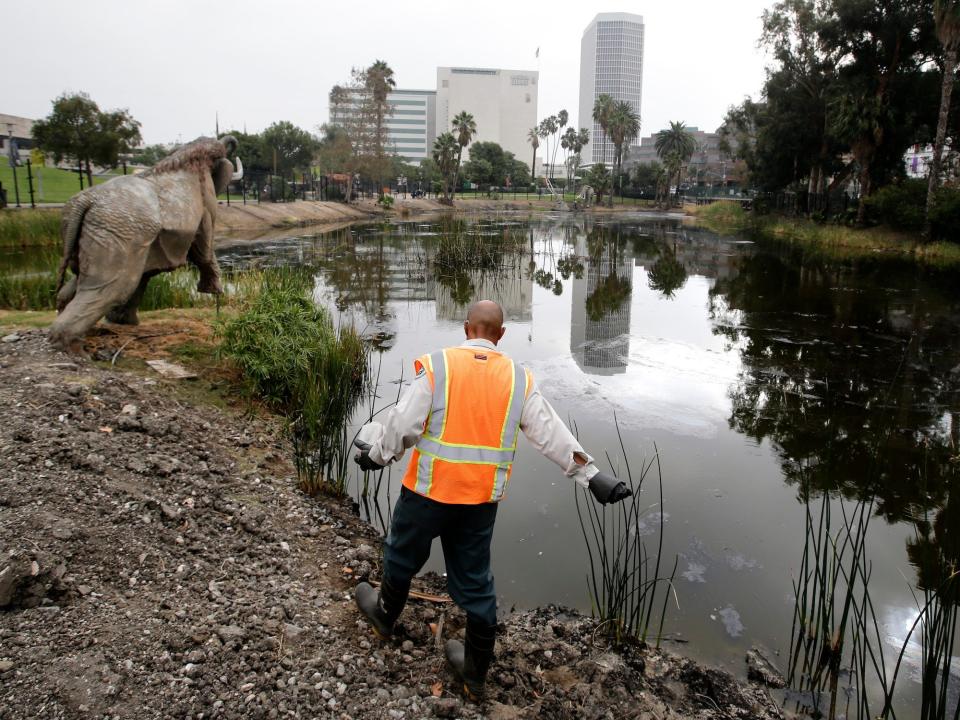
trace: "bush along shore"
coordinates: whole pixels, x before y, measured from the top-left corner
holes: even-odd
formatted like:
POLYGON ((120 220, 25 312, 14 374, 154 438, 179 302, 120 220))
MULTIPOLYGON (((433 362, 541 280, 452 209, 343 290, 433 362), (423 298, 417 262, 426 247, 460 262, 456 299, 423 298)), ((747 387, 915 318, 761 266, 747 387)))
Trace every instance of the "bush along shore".
POLYGON ((850 227, 845 225, 822 223, 803 218, 788 218, 770 214, 766 215, 744 210, 739 202, 720 201, 710 205, 687 208, 697 222, 711 231, 726 235, 745 234, 756 240, 783 242, 821 254, 832 260, 846 260, 886 258, 914 261, 924 266, 947 269, 960 269, 960 245, 952 241, 938 240, 924 242, 919 230, 894 229, 884 225, 865 228, 850 227))
MULTIPOLYGON (((447 599, 441 578, 423 577, 392 641, 376 641, 355 608, 350 592, 359 579, 378 580, 379 538, 332 485, 315 494, 297 460, 294 418, 310 413, 309 400, 293 401, 287 395, 302 378, 324 376, 332 382, 360 363, 352 340, 300 305, 295 279, 277 282, 222 322, 216 335, 206 323, 144 319, 143 326, 102 331, 88 339, 93 361, 50 350, 43 329, 8 333, 0 349, 0 459, 0 719, 29 717, 418 718, 428 717, 503 718, 782 718, 766 689, 624 636, 631 625, 598 621, 567 609, 550 607, 505 615, 484 704, 466 704, 443 658, 443 639, 460 634, 465 618, 447 599), (295 369, 277 382, 250 342, 272 342, 259 318, 277 309, 300 325, 301 340, 336 356, 327 365, 305 363, 287 354, 295 369), (175 382, 157 377, 138 359, 167 353, 182 361, 193 359, 199 380, 175 382), (236 399, 243 387, 256 402, 236 399), (279 417, 264 406, 293 414, 279 417), (190 341, 176 348, 178 334, 190 341)), ((754 675, 776 685, 783 680, 754 653, 754 675)), ((658 619, 667 585, 646 614, 658 619)), ((337 459, 321 475, 337 479, 337 459)), ((309 447, 312 459, 330 449, 309 447)), ((360 387, 364 373, 350 372, 360 387)))

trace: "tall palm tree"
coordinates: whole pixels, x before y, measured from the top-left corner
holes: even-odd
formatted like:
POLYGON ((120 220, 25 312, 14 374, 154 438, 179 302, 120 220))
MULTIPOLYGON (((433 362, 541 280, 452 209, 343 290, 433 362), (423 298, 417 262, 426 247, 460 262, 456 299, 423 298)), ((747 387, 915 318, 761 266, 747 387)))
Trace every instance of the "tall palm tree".
POLYGON ((682 164, 691 158, 696 148, 695 140, 692 134, 687 130, 684 121, 671 121, 669 129, 663 130, 658 133, 655 142, 655 148, 658 155, 677 175, 676 191, 679 195, 681 180, 682 164))
POLYGON ((930 215, 935 203, 935 196, 939 185, 943 150, 945 142, 951 98, 960 47, 960 0, 935 0, 934 9, 937 36, 944 50, 944 65, 939 116, 928 183, 928 192, 926 206, 928 236, 930 227, 930 215))
MULTIPOLYGON (((622 184, 620 176, 623 158, 624 146, 637 137, 640 130, 640 117, 628 101, 615 101, 608 122, 610 137, 614 147, 614 182, 622 184)), ((611 192, 608 201, 609 205, 612 206, 613 192, 611 192)))
POLYGON ((432 152, 433 158, 436 163, 441 174, 443 185, 443 201, 451 204, 450 190, 451 178, 456 168, 456 162, 459 145, 457 140, 453 134, 448 131, 438 136, 435 141, 432 152))
POLYGON ((452 125, 458 145, 456 161, 456 174, 454 177, 454 184, 452 196, 456 194, 456 181, 459 177, 463 150, 472 140, 477 133, 477 126, 475 121, 473 115, 465 111, 461 111, 452 119, 452 125))
MULTIPOLYGON (((545 157, 549 155, 549 140, 557 130, 557 116, 550 116, 541 120, 538 131, 540 138, 547 141, 545 157)), ((550 169, 550 176, 552 179, 552 166, 550 169)))
MULTIPOLYGON (((569 116, 568 112, 564 108, 557 113, 555 117, 554 133, 562 131, 568 122, 569 116)), ((553 169, 555 166, 555 161, 557 150, 563 143, 555 142, 551 162, 551 179, 553 176, 553 169)))
POLYGON ((536 153, 540 143, 540 138, 538 128, 534 127, 529 130, 528 133, 527 138, 533 149, 533 155, 531 167, 531 179, 532 183, 536 183, 535 167, 536 153))
POLYGON ((613 109, 614 101, 613 97, 605 93, 601 93, 596 97, 592 113, 592 118, 600 127, 601 131, 600 154, 600 162, 606 162, 606 139, 609 123, 609 119, 613 109))
POLYGON ((392 109, 388 101, 388 95, 396 86, 392 70, 385 61, 377 60, 365 71, 365 84, 374 120, 374 147, 376 158, 378 181, 378 196, 382 197, 383 191, 384 149, 387 139, 386 120, 392 113, 392 109))

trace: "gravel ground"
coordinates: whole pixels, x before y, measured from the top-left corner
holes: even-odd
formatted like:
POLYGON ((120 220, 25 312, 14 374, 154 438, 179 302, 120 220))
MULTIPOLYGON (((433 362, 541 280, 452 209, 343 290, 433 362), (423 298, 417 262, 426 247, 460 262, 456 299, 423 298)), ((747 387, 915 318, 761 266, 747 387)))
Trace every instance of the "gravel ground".
MULTIPOLYGON (((359 577, 376 579, 380 539, 356 517, 347 502, 308 498, 296 489, 277 426, 270 420, 187 400, 175 385, 142 372, 125 371, 50 350, 43 331, 22 331, 0 345, 0 718, 499 718, 771 718, 783 716, 764 689, 668 653, 637 648, 619 655, 594 640, 594 622, 569 610, 548 607, 505 618, 484 705, 465 703, 442 656, 442 639, 461 632, 463 616, 450 604, 412 600, 393 641, 381 644, 360 619, 349 593, 359 577)), ((443 591, 438 578, 424 578, 420 591, 443 591)))

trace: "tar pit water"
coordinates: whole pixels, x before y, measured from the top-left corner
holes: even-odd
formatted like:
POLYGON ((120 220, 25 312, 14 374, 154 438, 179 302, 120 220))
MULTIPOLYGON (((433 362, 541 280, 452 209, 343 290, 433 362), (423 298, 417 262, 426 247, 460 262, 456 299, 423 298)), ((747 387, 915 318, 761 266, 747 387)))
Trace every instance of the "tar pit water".
MULTIPOLYGON (((219 256, 226 269, 296 264, 315 271, 315 297, 342 323, 353 323, 374 343, 373 373, 379 379, 373 404, 358 411, 351 434, 372 414, 392 404, 413 375, 412 361, 421 354, 462 342, 465 310, 474 299, 494 298, 505 310, 507 330, 500 347, 531 370, 542 391, 605 470, 640 469, 659 451, 664 493, 648 480, 639 498, 643 510, 627 530, 670 568, 676 563, 664 630, 668 646, 744 676, 744 654, 754 646, 787 676, 786 708, 828 717, 894 716, 883 700, 894 696, 896 717, 954 717, 960 669, 956 654, 960 512, 958 464, 960 425, 960 302, 956 275, 929 272, 889 261, 833 262, 789 249, 720 236, 662 217, 621 216, 612 219, 560 214, 551 217, 450 219, 365 225, 315 235, 227 248, 219 256)), ((500 508, 493 548, 493 566, 501 612, 555 602, 590 612, 590 563, 570 480, 521 439, 506 499, 500 508)), ((350 481, 362 513, 381 529, 386 528, 407 459, 380 476, 350 481)), ((438 543, 426 570, 444 571, 438 543)))

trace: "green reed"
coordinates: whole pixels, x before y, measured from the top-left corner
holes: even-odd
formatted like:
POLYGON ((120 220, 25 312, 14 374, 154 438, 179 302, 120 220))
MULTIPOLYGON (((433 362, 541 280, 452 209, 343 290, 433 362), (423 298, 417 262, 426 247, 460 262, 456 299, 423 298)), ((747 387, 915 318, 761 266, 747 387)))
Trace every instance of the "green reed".
POLYGON ((60 245, 60 222, 61 214, 60 210, 6 210, 0 211, 0 247, 56 246, 60 245))
POLYGON ((673 584, 678 562, 675 557, 670 576, 660 576, 663 547, 663 483, 659 455, 657 451, 652 459, 642 463, 639 478, 634 478, 618 424, 614 418, 622 455, 627 482, 633 492, 632 496, 614 505, 602 506, 595 502, 587 489, 575 492, 576 508, 587 550, 590 569, 588 581, 592 610, 607 638, 617 646, 633 641, 646 642, 651 633, 651 624, 655 621, 656 647, 660 646, 667 607, 671 593, 676 597, 673 584), (659 508, 657 546, 655 551, 647 547, 639 530, 640 523, 649 510, 659 508), (640 496, 645 480, 655 467, 657 476, 658 502, 650 508, 644 507, 640 496))

